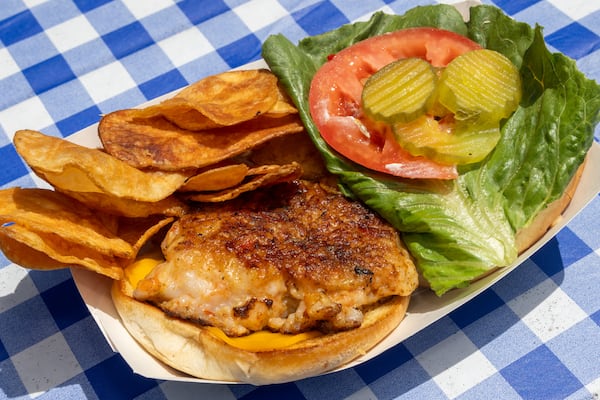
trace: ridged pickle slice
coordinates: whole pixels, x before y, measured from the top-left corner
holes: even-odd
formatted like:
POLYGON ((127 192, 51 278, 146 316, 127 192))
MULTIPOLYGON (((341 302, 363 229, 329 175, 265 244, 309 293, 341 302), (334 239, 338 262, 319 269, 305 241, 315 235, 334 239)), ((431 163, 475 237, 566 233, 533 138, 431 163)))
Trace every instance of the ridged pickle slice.
POLYGON ((418 58, 406 58, 398 60, 387 65, 368 78, 363 88, 362 95, 362 101, 363 111, 369 118, 391 124, 410 121, 425 113, 432 107, 435 97, 437 76, 432 66, 425 60, 418 58))
POLYGON ((393 124, 393 131, 396 139, 403 148, 413 155, 422 156, 443 164, 468 164, 480 161, 493 150, 500 138, 500 129, 497 123, 473 125, 458 121, 450 125, 425 115, 407 123, 393 124))
POLYGON ((482 123, 497 122, 511 115, 518 105, 521 98, 521 83, 519 71, 510 60, 500 53, 486 49, 481 49, 465 53, 451 61, 442 72, 438 85, 438 101, 454 114, 455 120, 469 120, 482 123))

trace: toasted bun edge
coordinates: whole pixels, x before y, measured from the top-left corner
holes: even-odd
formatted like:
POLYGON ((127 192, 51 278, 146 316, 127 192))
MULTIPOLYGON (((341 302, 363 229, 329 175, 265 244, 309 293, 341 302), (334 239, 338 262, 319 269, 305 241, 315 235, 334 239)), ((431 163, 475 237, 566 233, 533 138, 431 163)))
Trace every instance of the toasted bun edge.
POLYGON ((362 326, 358 328, 308 339, 293 346, 283 349, 265 351, 250 351, 231 346, 210 333, 202 326, 176 318, 167 316, 163 311, 152 305, 138 301, 127 294, 131 292, 125 280, 113 282, 111 293, 113 301, 124 326, 134 339, 150 354, 168 366, 195 377, 211 380, 248 383, 258 385, 288 382, 325 373, 343 365, 364 354, 378 343, 397 327, 406 314, 410 296, 395 296, 366 311, 362 326))

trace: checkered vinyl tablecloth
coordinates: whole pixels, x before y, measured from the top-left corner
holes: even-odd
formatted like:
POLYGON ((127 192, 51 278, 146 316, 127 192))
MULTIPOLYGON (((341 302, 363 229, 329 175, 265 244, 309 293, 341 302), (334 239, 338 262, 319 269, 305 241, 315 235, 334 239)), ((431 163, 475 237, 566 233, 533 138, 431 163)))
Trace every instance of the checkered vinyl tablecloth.
MULTIPOLYGON (((185 398, 251 399, 256 398, 315 399, 319 398, 498 399, 599 398, 600 394, 600 197, 596 196, 588 207, 541 250, 497 284, 467 304, 377 358, 350 370, 287 384, 261 387, 246 385, 214 385, 156 381, 135 375, 118 354, 113 353, 82 301, 68 271, 40 272, 23 270, 0 256, 0 398, 178 399, 185 398)), ((259 59, 261 44, 269 34, 282 33, 293 41, 362 18, 379 9, 401 13, 416 5, 433 3, 429 1, 257 0, 110 1, 104 0, 0 0, 0 185, 4 187, 38 185, 10 144, 15 130, 27 128, 65 137, 98 121, 101 114, 139 104, 209 75, 259 59)), ((492 2, 520 21, 542 24, 548 45, 577 60, 579 68, 590 77, 600 81, 600 2, 596 0, 499 0, 492 2)))

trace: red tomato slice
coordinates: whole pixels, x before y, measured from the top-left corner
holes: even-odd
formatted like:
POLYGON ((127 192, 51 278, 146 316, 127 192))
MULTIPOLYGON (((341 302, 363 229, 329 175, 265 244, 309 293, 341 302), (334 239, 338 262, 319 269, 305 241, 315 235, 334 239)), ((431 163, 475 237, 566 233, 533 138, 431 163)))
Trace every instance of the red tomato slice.
POLYGON ((468 51, 481 48, 478 44, 456 33, 435 28, 409 28, 366 39, 337 53, 317 71, 311 83, 309 98, 310 113, 323 138, 331 147, 344 156, 369 169, 401 177, 428 179, 454 179, 458 175, 455 166, 439 164, 423 157, 412 156, 397 143, 389 127, 366 121, 361 110, 361 96, 363 85, 367 78, 384 66, 400 58, 417 57, 427 60, 435 67, 443 67, 456 57, 468 51))

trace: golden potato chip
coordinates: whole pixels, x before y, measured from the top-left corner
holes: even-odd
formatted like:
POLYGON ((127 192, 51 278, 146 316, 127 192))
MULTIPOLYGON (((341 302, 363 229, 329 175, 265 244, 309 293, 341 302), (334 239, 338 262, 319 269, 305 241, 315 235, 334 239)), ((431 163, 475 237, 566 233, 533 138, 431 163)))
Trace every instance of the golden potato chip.
POLYGON ((96 216, 97 212, 92 211, 83 204, 51 190, 41 189, 28 189, 13 188, 0 191, 0 224, 12 223, 39 234, 43 233, 56 235, 66 242, 86 247, 105 255, 123 257, 131 257, 133 250, 130 244, 117 236, 115 232, 110 231, 104 223, 96 216))
POLYGON ((209 166, 240 154, 274 138, 302 131, 303 126, 298 117, 294 115, 278 118, 270 118, 263 116, 232 126, 202 131, 192 131, 179 128, 162 117, 143 119, 135 118, 135 110, 120 110, 104 116, 99 125, 99 135, 105 149, 108 153, 136 168, 151 168, 167 171, 178 171, 209 166))
POLYGON ((175 220, 173 217, 153 216, 154 217, 142 218, 123 218, 120 220, 118 236, 132 245, 135 255, 131 259, 135 258, 144 245, 163 228, 175 220))
POLYGON ((28 268, 42 270, 72 267, 82 267, 114 279, 121 279, 123 275, 122 260, 97 252, 92 248, 65 241, 53 233, 35 232, 16 224, 2 225, 0 229, 0 247, 4 253, 12 262, 28 268))
POLYGON ((190 104, 184 99, 171 98, 156 105, 150 106, 140 109, 132 109, 132 116, 138 119, 149 119, 159 117, 163 117, 179 128, 193 131, 197 131, 221 127, 224 126, 212 120, 195 108, 193 104, 190 104))
POLYGON ((253 176, 251 179, 237 186, 217 192, 207 193, 198 193, 187 196, 188 200, 200 202, 220 202, 233 199, 246 192, 254 190, 260 187, 264 187, 278 183, 291 181, 300 177, 302 173, 302 167, 297 163, 294 162, 286 165, 266 165, 250 169, 247 176, 253 176))
POLYGON ((313 180, 319 180, 328 175, 328 173, 321 154, 316 150, 312 141, 306 132, 300 132, 271 140, 248 154, 243 160, 252 165, 281 164, 287 164, 293 161, 298 162, 302 167, 303 172, 302 179, 313 180))
POLYGON ((68 265, 51 258, 46 254, 30 247, 26 244, 14 239, 13 236, 18 235, 14 228, 4 227, 0 227, 0 249, 8 259, 14 263, 26 268, 38 270, 52 270, 68 268, 75 265, 68 265))
POLYGON ((231 71, 207 77, 186 87, 173 97, 160 103, 137 111, 137 118, 146 118, 161 115, 181 128, 191 130, 201 130, 237 124, 251 119, 268 112, 279 100, 280 96, 276 77, 269 70, 249 70, 231 71))
POLYGON ((244 179, 249 171, 249 167, 244 164, 232 164, 213 168, 202 172, 189 178, 182 187, 178 190, 184 192, 203 191, 212 191, 221 190, 232 187, 241 183, 244 179))
POLYGON ((297 113, 297 110, 294 105, 292 101, 282 87, 278 84, 278 99, 274 106, 268 111, 265 115, 272 117, 279 117, 297 113))
POLYGON ((38 132, 29 130, 23 130, 15 132, 14 143, 17 151, 35 173, 55 187, 75 192, 89 192, 104 193, 119 197, 150 202, 161 200, 172 194, 189 176, 190 172, 169 172, 157 171, 145 172, 137 169, 100 150, 84 147, 59 138, 48 136, 38 132))
POLYGON ((135 218, 147 217, 152 215, 179 216, 185 214, 189 207, 183 202, 176 197, 172 195, 164 199, 154 202, 147 202, 124 198, 102 193, 86 192, 75 192, 64 190, 59 190, 63 193, 87 205, 89 208, 101 211, 105 213, 120 216, 135 218))

